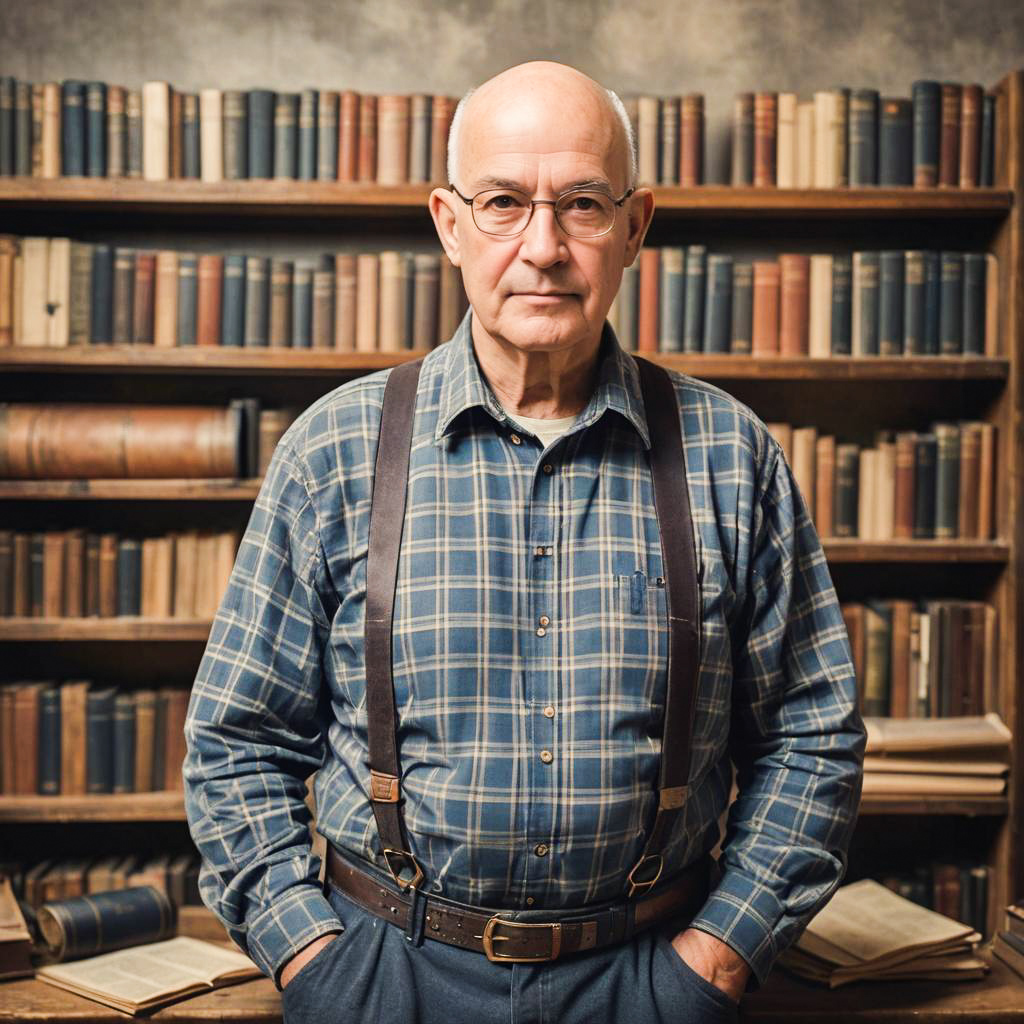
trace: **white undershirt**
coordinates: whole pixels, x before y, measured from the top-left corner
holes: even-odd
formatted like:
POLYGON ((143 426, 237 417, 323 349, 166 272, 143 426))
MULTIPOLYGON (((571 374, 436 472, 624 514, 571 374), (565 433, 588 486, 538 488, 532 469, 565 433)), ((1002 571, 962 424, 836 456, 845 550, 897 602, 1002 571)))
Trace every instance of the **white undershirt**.
POLYGON ((542 419, 527 417, 517 413, 513 413, 506 408, 504 409, 510 418, 536 436, 541 442, 545 449, 569 430, 577 420, 577 415, 556 419, 542 419))

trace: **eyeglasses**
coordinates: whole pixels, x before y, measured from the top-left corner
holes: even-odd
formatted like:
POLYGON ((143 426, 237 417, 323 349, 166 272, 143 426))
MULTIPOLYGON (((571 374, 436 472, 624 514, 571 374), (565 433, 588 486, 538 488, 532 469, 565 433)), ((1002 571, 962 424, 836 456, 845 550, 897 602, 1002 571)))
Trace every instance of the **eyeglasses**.
POLYGON ((506 237, 517 235, 524 231, 531 220, 535 206, 541 204, 552 205, 556 221, 566 234, 579 238, 591 238, 603 235, 610 231, 614 223, 617 210, 635 190, 631 187, 618 200, 602 190, 576 189, 565 192, 554 200, 535 200, 519 190, 507 188, 497 188, 484 190, 469 198, 462 195, 451 183, 448 187, 471 209, 474 222, 480 231, 493 236, 506 237))

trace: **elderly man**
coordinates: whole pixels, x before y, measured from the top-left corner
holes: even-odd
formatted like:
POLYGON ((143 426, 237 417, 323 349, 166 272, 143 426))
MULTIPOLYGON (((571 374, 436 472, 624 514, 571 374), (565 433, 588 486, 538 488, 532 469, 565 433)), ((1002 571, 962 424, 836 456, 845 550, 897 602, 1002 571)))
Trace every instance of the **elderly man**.
POLYGON ((451 133, 449 188, 433 190, 429 207, 447 255, 461 269, 471 309, 453 339, 418 363, 344 384, 312 405, 284 436, 267 473, 195 682, 187 723, 186 806, 192 834, 204 858, 200 890, 234 938, 281 987, 287 1021, 710 1021, 735 1019, 740 994, 764 981, 775 959, 839 885, 859 797, 863 741, 848 643, 820 545, 780 450, 751 411, 717 389, 623 354, 605 320, 624 268, 635 259, 654 211, 651 190, 636 187, 631 131, 619 101, 577 70, 536 61, 499 74, 462 101, 451 133), (303 781, 316 769, 317 827, 329 843, 324 885, 310 847, 303 781), (736 764, 738 786, 720 859, 712 859, 736 764))

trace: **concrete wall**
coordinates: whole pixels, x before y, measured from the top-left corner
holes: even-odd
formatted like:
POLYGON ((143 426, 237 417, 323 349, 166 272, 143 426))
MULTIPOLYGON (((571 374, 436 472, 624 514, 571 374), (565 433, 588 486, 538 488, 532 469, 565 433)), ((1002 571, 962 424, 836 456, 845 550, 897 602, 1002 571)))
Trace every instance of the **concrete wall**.
POLYGON ((266 87, 280 89, 353 87, 373 92, 446 92, 456 96, 508 65, 544 57, 570 63, 620 92, 704 92, 708 106, 709 175, 717 181, 724 174, 728 117, 732 95, 741 90, 774 89, 804 92, 837 84, 878 88, 888 95, 908 95, 913 78, 928 77, 993 85, 1006 70, 1024 65, 1024 4, 1018 0, 661 0, 493 0, 365 0, 91 0, 2 0, 0 7, 0 72, 35 81, 77 77, 134 85, 148 79, 167 79, 181 89, 266 87))

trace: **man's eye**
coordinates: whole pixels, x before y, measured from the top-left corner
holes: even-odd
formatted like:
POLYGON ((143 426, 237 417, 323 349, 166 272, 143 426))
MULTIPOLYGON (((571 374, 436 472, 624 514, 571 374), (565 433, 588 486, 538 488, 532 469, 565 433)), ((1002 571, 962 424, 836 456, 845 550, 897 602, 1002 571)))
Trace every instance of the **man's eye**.
POLYGON ((498 194, 488 198, 485 204, 485 208, 497 211, 501 211, 517 209, 522 206, 522 202, 516 196, 509 194, 498 194))
POLYGON ((597 208, 598 204, 594 198, 590 196, 576 196, 571 199, 570 204, 570 208, 582 212, 590 212, 597 208))

